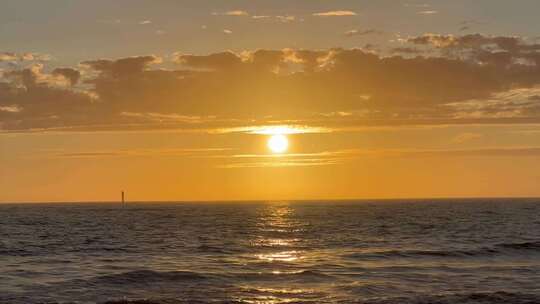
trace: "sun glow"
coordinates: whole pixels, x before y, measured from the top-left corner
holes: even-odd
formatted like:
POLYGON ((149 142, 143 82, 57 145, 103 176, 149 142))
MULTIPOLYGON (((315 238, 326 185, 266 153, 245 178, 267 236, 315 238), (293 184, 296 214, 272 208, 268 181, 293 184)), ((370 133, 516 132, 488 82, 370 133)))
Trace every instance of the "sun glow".
POLYGON ((269 139, 267 144, 269 149, 274 153, 283 153, 288 149, 289 143, 287 137, 281 134, 275 134, 277 135, 272 135, 269 139))

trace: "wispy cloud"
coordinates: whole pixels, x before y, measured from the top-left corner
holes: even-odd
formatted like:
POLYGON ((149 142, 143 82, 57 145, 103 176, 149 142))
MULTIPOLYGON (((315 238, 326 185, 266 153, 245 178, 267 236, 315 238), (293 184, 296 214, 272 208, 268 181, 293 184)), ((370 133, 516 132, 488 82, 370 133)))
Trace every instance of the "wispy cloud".
POLYGON ((291 15, 279 15, 274 17, 281 22, 286 23, 296 21, 296 17, 291 15))
POLYGON ((120 157, 140 157, 163 156, 180 156, 184 157, 191 156, 202 156, 204 155, 209 156, 233 150, 229 148, 161 148, 159 149, 135 149, 113 150, 85 151, 62 152, 60 153, 56 152, 51 154, 46 155, 46 157, 55 158, 97 158, 120 157))
POLYGON ((320 166, 339 165, 367 157, 374 158, 409 158, 454 157, 505 157, 526 156, 535 157, 540 156, 540 147, 512 147, 502 148, 461 149, 355 149, 332 151, 308 153, 301 153, 277 155, 267 154, 242 154, 217 156, 228 161, 224 164, 218 165, 218 168, 225 168, 229 169, 242 168, 261 168, 320 166))
POLYGON ((474 140, 479 139, 483 137, 483 135, 479 133, 465 132, 467 133, 462 133, 454 137, 452 140, 453 143, 461 144, 467 142, 474 140))
POLYGON ((352 30, 346 31, 344 34, 349 37, 358 36, 362 36, 376 34, 381 34, 381 32, 374 29, 360 30, 354 29, 352 30))
POLYGON ((431 15, 438 14, 438 11, 434 10, 426 10, 422 11, 419 11, 418 14, 425 15, 431 15))
POLYGON ((529 116, 531 114, 535 114, 540 112, 540 86, 536 86, 531 88, 513 89, 506 91, 495 93, 483 99, 473 99, 460 102, 450 103, 445 105, 453 110, 454 117, 459 118, 516 118, 529 116))
POLYGON ((256 19, 259 20, 272 18, 272 16, 266 15, 256 15, 252 16, 252 19, 256 19))
POLYGON ((0 52, 0 63, 5 62, 46 62, 51 60, 52 59, 51 55, 46 54, 26 52, 26 53, 1 52, 0 52))
POLYGON ((22 108, 16 105, 10 105, 8 106, 0 106, 0 112, 14 113, 18 113, 18 112, 22 111, 22 108))
POLYGON ((246 126, 217 129, 211 133, 218 133, 222 134, 229 133, 241 133, 263 135, 272 135, 281 134, 285 135, 298 134, 321 133, 328 133, 333 131, 328 128, 298 125, 278 125, 274 126, 270 125, 262 125, 260 126, 246 126))
POLYGON ((212 15, 217 16, 247 16, 251 15, 246 11, 242 10, 230 10, 232 11, 220 12, 216 12, 212 13, 212 15))
POLYGON ((173 123, 177 122, 181 123, 198 124, 216 121, 216 116, 195 116, 181 115, 173 113, 172 114, 154 113, 153 112, 147 113, 127 112, 123 112, 119 114, 125 117, 136 118, 151 122, 169 123, 173 123))
POLYGON ((336 10, 334 11, 330 11, 314 13, 313 16, 322 17, 333 17, 352 16, 356 16, 357 14, 356 12, 348 10, 336 10))
POLYGON ((275 15, 277 16, 271 15, 254 15, 250 17, 254 20, 261 21, 271 21, 275 22, 288 23, 292 22, 297 21, 297 20, 296 16, 292 15, 275 15))
POLYGON ((342 162, 334 160, 316 159, 303 159, 301 160, 290 160, 271 162, 252 162, 236 163, 226 164, 218 166, 218 168, 230 169, 245 168, 268 168, 291 167, 323 166, 332 165, 336 165, 342 162))

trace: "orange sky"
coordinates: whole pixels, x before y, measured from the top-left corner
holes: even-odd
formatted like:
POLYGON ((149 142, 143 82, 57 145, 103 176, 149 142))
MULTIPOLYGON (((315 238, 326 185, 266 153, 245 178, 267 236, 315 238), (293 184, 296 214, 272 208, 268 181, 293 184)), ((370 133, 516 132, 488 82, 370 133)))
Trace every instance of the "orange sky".
POLYGON ((534 196, 540 194, 537 186, 540 178, 538 150, 526 146, 538 137, 536 125, 526 126, 449 126, 433 128, 422 127, 288 135, 291 149, 281 155, 272 154, 265 145, 269 135, 255 135, 240 133, 215 134, 201 133, 184 133, 180 131, 134 132, 15 134, 1 136, 2 151, 0 155, 3 165, 1 180, 3 201, 108 201, 118 199, 120 190, 126 190, 129 200, 215 200, 355 198, 377 198, 470 196, 534 196))
POLYGON ((117 201, 121 190, 126 190, 128 200, 249 200, 512 196, 540 196, 540 45, 535 26, 538 1, 525 1, 518 7, 503 1, 426 1, 420 5, 397 1, 381 1, 368 4, 348 0, 320 3, 299 0, 295 7, 288 2, 216 1, 155 2, 132 0, 130 10, 107 1, 91 2, 54 0, 45 5, 33 2, 8 0, 0 15, 0 70, 0 202, 53 201, 117 201), (272 134, 285 134, 290 147, 282 153, 273 153, 266 145, 272 134))

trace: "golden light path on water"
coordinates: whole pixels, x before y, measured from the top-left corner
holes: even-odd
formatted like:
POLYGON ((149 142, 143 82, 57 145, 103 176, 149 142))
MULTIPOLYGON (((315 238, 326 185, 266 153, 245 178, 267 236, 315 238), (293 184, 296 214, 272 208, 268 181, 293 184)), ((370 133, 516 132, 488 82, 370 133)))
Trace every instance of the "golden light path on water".
MULTIPOLYGON (((280 235, 287 236, 293 233, 300 232, 300 224, 289 217, 292 215, 293 209, 288 206, 288 203, 280 203, 276 205, 273 204, 268 206, 265 213, 261 218, 259 225, 259 229, 263 234, 280 235)), ((278 251, 256 255, 260 260, 264 260, 272 262, 275 261, 289 262, 298 260, 302 258, 301 252, 296 250, 278 250, 280 249, 291 246, 302 241, 298 238, 265 238, 261 238, 256 241, 255 245, 273 248, 277 249, 278 251)))
MULTIPOLYGON (((294 209, 290 207, 288 202, 278 202, 276 203, 270 203, 261 210, 259 221, 256 226, 259 234, 255 239, 251 241, 252 246, 260 249, 261 253, 254 254, 254 258, 260 262, 269 264, 269 273, 276 276, 285 275, 294 275, 302 272, 302 267, 306 252, 296 248, 301 247, 303 240, 301 236, 304 231, 304 227, 305 223, 294 219, 294 209)), ((276 286, 248 285, 244 286, 244 288, 258 291, 259 295, 247 299, 245 298, 240 300, 245 303, 262 304, 270 304, 289 303, 302 301, 304 296, 315 293, 317 290, 299 288, 292 286, 283 287, 278 284, 276 286)))

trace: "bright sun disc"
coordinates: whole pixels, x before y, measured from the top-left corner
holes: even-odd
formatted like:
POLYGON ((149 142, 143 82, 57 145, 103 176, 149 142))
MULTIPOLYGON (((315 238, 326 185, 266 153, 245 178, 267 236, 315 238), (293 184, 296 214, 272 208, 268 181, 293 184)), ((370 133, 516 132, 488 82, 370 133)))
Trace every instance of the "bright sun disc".
POLYGON ((282 153, 286 151, 289 145, 287 137, 283 135, 279 134, 279 135, 272 135, 268 141, 268 146, 270 150, 274 153, 282 153))

